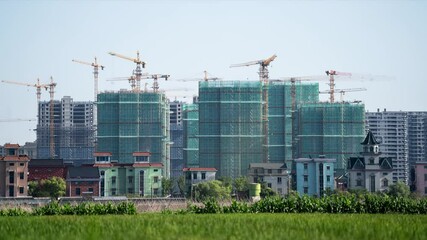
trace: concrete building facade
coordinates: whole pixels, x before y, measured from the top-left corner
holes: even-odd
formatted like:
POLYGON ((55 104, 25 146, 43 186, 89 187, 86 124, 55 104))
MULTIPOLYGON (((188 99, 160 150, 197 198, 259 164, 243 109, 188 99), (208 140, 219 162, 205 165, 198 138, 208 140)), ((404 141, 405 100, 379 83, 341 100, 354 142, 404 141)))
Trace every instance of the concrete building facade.
POLYGON ((415 178, 416 176, 415 185, 416 191, 419 195, 423 196, 427 196, 427 162, 418 162, 420 163, 415 163, 415 178))
POLYGON ((93 102, 88 101, 82 102, 78 101, 74 102, 72 98, 68 96, 64 96, 61 100, 55 100, 53 108, 53 130, 54 156, 50 155, 51 137, 50 139, 51 132, 50 123, 51 125, 50 101, 40 102, 38 112, 37 137, 37 158, 60 158, 77 165, 93 162, 93 155, 95 144, 95 129, 93 121, 93 102))
POLYGON ((31 159, 26 155, 19 155, 18 151, 20 146, 17 144, 5 144, 4 146, 5 156, 0 157, 0 197, 23 197, 28 195, 28 163, 31 159))
POLYGON ((248 177, 249 183, 259 183, 266 182, 267 186, 280 195, 283 196, 288 194, 291 187, 290 180, 290 173, 287 169, 286 164, 282 163, 253 163, 249 165, 248 177))
POLYGON ((95 154, 95 162, 94 167, 98 167, 101 180, 100 183, 100 188, 99 192, 101 197, 116 196, 123 196, 128 195, 144 197, 160 197, 162 193, 162 185, 161 180, 163 176, 164 165, 160 163, 154 163, 150 162, 150 158, 151 154, 146 152, 137 152, 133 153, 134 163, 120 163, 116 161, 112 161, 111 158, 112 154, 107 152, 99 152, 95 154))
POLYGON ((334 176, 334 168, 336 160, 320 157, 318 158, 301 158, 295 159, 295 165, 296 189, 299 194, 305 194, 313 196, 323 196, 325 192, 328 188, 331 192, 335 189, 334 176))

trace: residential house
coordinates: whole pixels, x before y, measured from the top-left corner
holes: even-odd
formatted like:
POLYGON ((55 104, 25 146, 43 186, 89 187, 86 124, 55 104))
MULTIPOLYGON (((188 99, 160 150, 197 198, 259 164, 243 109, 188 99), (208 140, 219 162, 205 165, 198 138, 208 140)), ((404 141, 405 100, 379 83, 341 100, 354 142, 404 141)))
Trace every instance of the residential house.
POLYGON ((393 167, 392 158, 388 157, 382 157, 379 148, 379 142, 375 138, 372 132, 368 131, 367 135, 361 145, 363 145, 363 152, 360 152, 361 156, 355 157, 350 157, 348 164, 348 170, 349 174, 348 187, 350 189, 367 189, 369 192, 386 191, 393 182, 393 167))
POLYGON ((201 182, 203 182, 215 180, 217 171, 215 168, 183 168, 183 172, 185 177, 185 188, 187 192, 191 192, 192 190, 192 186, 201 182))
POLYGON ((32 159, 29 163, 28 168, 29 170, 28 181, 39 181, 45 179, 47 179, 53 177, 57 177, 61 178, 66 179, 67 175, 67 165, 65 164, 64 163, 63 159, 32 159))
POLYGON ((290 176, 285 163, 251 163, 249 166, 248 176, 249 182, 254 183, 260 183, 265 182, 269 188, 276 192, 280 195, 284 195, 289 193, 290 183, 290 176))
POLYGON ((419 163, 415 163, 415 171, 416 181, 415 179, 416 192, 423 196, 427 196, 427 162, 417 162, 419 163))
POLYGON ((72 167, 68 168, 66 182, 66 195, 70 197, 83 196, 94 196, 99 197, 100 187, 100 177, 98 168, 91 166, 81 166, 79 167, 72 167))
POLYGON ((296 178, 297 191, 301 194, 305 194, 313 196, 323 196, 326 190, 333 191, 335 186, 334 179, 334 164, 336 161, 335 159, 325 158, 321 156, 317 158, 299 158, 295 160, 296 172, 295 174, 296 178))
POLYGON ((11 144, 9 143, 4 145, 5 156, 0 157, 0 197, 22 197, 27 196, 28 192, 28 163, 31 159, 26 155, 19 155, 19 144, 11 144))

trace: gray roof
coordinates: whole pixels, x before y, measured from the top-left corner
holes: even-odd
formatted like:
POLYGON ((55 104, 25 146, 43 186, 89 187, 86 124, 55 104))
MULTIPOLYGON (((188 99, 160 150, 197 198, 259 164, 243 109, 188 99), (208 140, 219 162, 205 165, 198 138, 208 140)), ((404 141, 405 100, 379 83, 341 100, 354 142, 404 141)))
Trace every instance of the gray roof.
POLYGON ((272 169, 287 169, 287 167, 285 163, 251 163, 250 165, 249 163, 249 168, 255 168, 272 169))
POLYGON ((64 167, 64 163, 63 159, 31 159, 31 160, 29 163, 29 167, 40 167, 44 166, 49 167, 64 167))
POLYGON ((375 138, 375 137, 371 131, 369 130, 364 140, 361 144, 364 145, 378 145, 379 143, 375 138))
POLYGON ((68 170, 67 175, 67 179, 97 179, 100 177, 99 174, 98 168, 94 167, 84 166, 80 166, 82 167, 69 167, 68 170))

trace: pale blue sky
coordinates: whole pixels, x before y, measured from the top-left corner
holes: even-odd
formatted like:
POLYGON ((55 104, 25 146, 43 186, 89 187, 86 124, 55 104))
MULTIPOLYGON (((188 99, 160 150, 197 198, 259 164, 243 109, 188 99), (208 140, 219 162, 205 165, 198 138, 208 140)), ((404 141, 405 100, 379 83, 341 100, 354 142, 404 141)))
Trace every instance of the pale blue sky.
MULTIPOLYGON (((109 50, 129 56, 135 56, 138 49, 141 53, 141 58, 147 62, 145 72, 169 74, 175 79, 202 77, 203 69, 226 80, 257 80, 257 66, 238 68, 229 68, 230 64, 246 62, 266 58, 274 54, 279 55, 270 68, 270 78, 293 76, 323 75, 325 70, 331 69, 360 74, 387 75, 391 81, 350 81, 337 81, 337 88, 366 87, 368 91, 345 94, 345 100, 364 100, 367 110, 374 111, 378 108, 392 110, 411 110, 426 111, 427 65, 427 1, 217 1, 0 1, 0 80, 34 82, 38 77, 46 83, 51 75, 58 84, 55 99, 70 95, 76 100, 93 100, 92 69, 88 66, 72 63, 72 58, 91 62, 95 55, 106 68, 100 75, 100 90, 117 90, 121 88, 129 88, 127 82, 106 82, 108 78, 129 76, 134 68, 133 63, 108 55, 109 50)), ((35 89, 0 83, 1 119, 24 118, 37 118, 35 89)), ((34 141, 36 122, 0 122, 0 143, 34 141)), ((197 82, 160 81, 160 87, 164 89, 189 88, 195 91, 167 93, 171 96, 193 95, 197 88, 197 82)), ((43 90, 42 99, 48 100, 49 94, 43 90)), ((321 82, 320 89, 325 91, 329 86, 321 82)), ((321 95, 326 101, 327 95, 321 95)))

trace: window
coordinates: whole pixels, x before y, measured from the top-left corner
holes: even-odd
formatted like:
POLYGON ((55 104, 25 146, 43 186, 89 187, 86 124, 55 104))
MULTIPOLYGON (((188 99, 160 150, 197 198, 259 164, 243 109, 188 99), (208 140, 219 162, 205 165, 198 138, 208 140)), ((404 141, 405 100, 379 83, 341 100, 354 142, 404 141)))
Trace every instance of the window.
POLYGON ((272 169, 268 169, 267 171, 269 175, 270 174, 272 173, 272 169))
POLYGON ((134 193, 133 188, 128 188, 128 192, 129 194, 133 194, 134 193))
POLYGON ((93 192, 93 188, 88 188, 88 192, 94 193, 93 192))
POLYGON ((427 194, 427 187, 425 187, 425 194, 427 194))
POLYGON ((153 179, 155 184, 156 183, 157 183, 159 179, 158 175, 157 177, 156 175, 153 179))
POLYGON ((128 176, 128 183, 131 184, 133 183, 133 178, 135 177, 131 176, 128 176))
POLYGON ((270 188, 273 186, 271 185, 273 184, 269 183, 266 185, 270 188))
POLYGON ((10 186, 9 187, 9 197, 13 197, 14 195, 14 186, 12 185, 10 186))
POLYGON ((329 182, 330 182, 330 175, 327 175, 326 177, 326 181, 329 182))
POLYGON ((307 182, 308 180, 308 176, 306 175, 304 175, 304 182, 307 182))
POLYGON ((277 177, 277 183, 280 184, 282 183, 282 178, 281 177, 277 177))
POLYGON ((19 187, 19 192, 20 194, 24 194, 24 187, 19 187))
POLYGON ((101 171, 100 174, 102 176, 106 175, 105 174, 105 171, 101 171))
POLYGON ((81 189, 80 188, 76 188, 75 190, 75 194, 76 196, 80 196, 81 192, 81 189))
POLYGON ((136 162, 148 162, 148 157, 146 156, 136 156, 135 159, 136 162))
POLYGON ((308 168, 308 164, 306 163, 304 163, 304 170, 307 170, 308 168))
POLYGON ((20 163, 20 166, 24 166, 25 164, 24 163, 20 163))
POLYGON ((304 187, 303 190, 304 194, 308 194, 308 187, 304 187))
POLYGON ((112 188, 111 192, 112 190, 112 196, 115 196, 116 194, 116 188, 112 188))
POLYGON ((358 171, 357 176, 361 176, 363 174, 359 172, 358 171))
POLYGON ((14 173, 15 172, 11 171, 9 173, 9 183, 12 184, 14 183, 14 173))
POLYGON ((201 179, 204 180, 206 179, 206 174, 207 173, 203 172, 201 174, 201 179))
POLYGON ((330 170, 330 166, 328 164, 326 167, 327 170, 330 170))
POLYGON ((158 188, 154 188, 153 190, 153 194, 156 195, 160 194, 159 193, 159 189, 158 188))
POLYGON ((372 165, 374 164, 374 158, 370 158, 369 160, 369 164, 372 165))
POLYGON ((112 184, 116 184, 116 176, 112 176, 114 177, 111 177, 111 182, 112 184))
POLYGON ((282 194, 282 188, 278 188, 277 190, 279 194, 282 194))
POLYGON ((361 179, 357 179, 356 182, 356 186, 362 186, 362 180, 361 179))
POLYGON ((158 172, 158 169, 155 169, 152 171, 157 172, 158 172))
POLYGON ((9 163, 9 166, 14 166, 14 163, 9 163))
POLYGON ((424 181, 427 181, 427 174, 424 174, 424 181))
POLYGON ((389 180, 385 179, 383 181, 383 187, 388 187, 388 181, 389 180))
POLYGON ((197 173, 193 173, 193 179, 196 180, 197 178, 197 173))
POLYGON ((20 172, 19 175, 20 173, 20 179, 24 179, 24 172, 20 172))
POLYGON ((387 176, 389 174, 387 172, 383 172, 383 176, 387 176))

